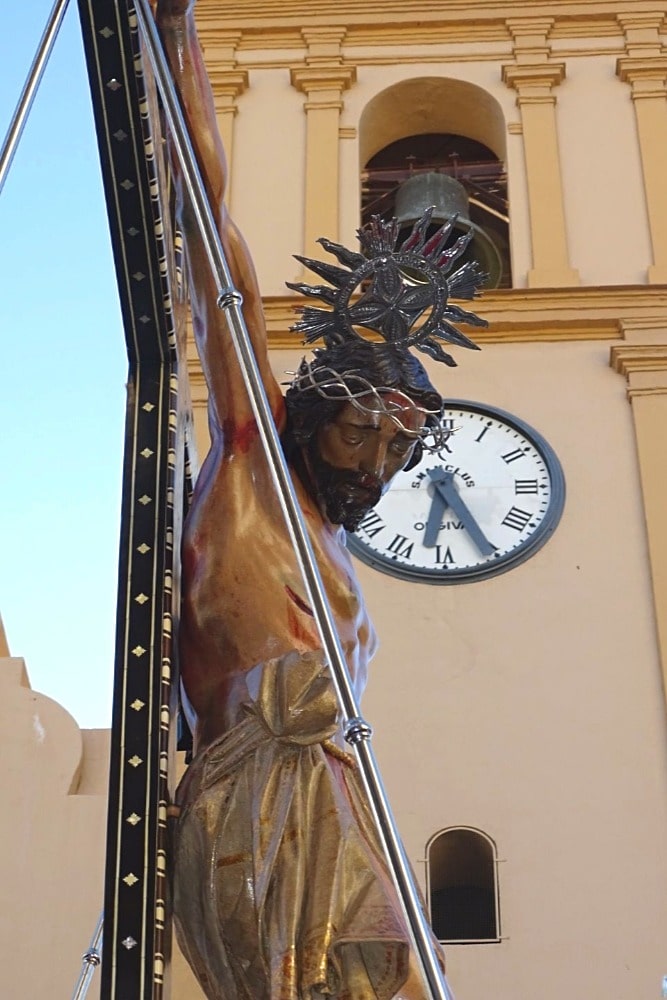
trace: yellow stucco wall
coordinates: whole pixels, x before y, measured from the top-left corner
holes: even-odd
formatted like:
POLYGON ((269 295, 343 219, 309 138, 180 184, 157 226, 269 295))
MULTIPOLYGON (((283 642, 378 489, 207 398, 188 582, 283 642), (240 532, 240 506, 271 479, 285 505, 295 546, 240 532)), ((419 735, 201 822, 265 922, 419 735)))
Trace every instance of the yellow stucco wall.
MULTIPOLYGON (((504 575, 468 586, 435 587, 395 580, 359 564, 359 574, 381 641, 364 709, 377 730, 374 743, 409 856, 423 881, 426 842, 437 830, 458 824, 482 828, 498 846, 502 942, 448 947, 449 978, 459 998, 629 1000, 659 995, 667 930, 667 791, 664 680, 667 657, 667 530, 664 517, 664 442, 667 417, 667 303, 664 193, 656 183, 667 143, 665 19, 650 2, 470 3, 406 0, 376 4, 242 0, 228 9, 200 0, 200 22, 210 65, 216 72, 221 126, 233 144, 231 208, 253 251, 266 301, 276 373, 294 369, 302 352, 285 348, 293 303, 282 284, 301 275, 291 253, 302 252, 319 218, 330 219, 342 241, 352 245, 358 221, 358 189, 366 109, 391 86, 426 77, 483 88, 501 111, 509 184, 514 289, 488 294, 478 305, 491 327, 480 335, 481 354, 460 353, 458 370, 428 369, 444 394, 499 406, 527 421, 550 441, 562 461, 567 484, 566 511, 553 539, 530 560, 504 575), (323 71, 329 91, 313 91, 313 67, 323 71)), ((0 757, 3 762, 2 858, 4 974, 11 997, 68 996, 101 906, 107 734, 81 733, 66 712, 28 688, 21 661, 11 658, 0 628, 0 757)), ((205 447, 204 395, 193 359, 192 374, 200 448, 205 447)), ((192 1000, 198 995, 184 967, 174 966, 173 998, 192 1000)))
MULTIPOLYGON (((101 730, 81 731, 73 718, 51 699, 31 690, 22 658, 0 657, 0 759, 2 763, 2 807, 0 811, 0 939, 2 943, 2 995, 24 999, 46 996, 71 996, 81 969, 81 957, 91 941, 102 906, 109 733, 101 730)), ((100 994, 97 981, 88 994, 92 1000, 100 994)))

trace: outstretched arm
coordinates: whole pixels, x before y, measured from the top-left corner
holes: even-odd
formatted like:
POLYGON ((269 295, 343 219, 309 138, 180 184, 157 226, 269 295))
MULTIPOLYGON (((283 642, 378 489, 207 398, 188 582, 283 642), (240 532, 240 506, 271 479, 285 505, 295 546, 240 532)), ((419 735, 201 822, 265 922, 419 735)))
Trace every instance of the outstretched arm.
MULTIPOLYGON (((244 297, 243 311, 260 371, 273 413, 278 420, 282 419, 282 396, 268 364, 266 331, 257 279, 247 246, 230 217, 223 200, 227 181, 227 164, 216 121, 212 90, 207 75, 194 21, 194 0, 157 0, 157 22, 180 97, 182 107, 234 283, 244 297)), ((242 428, 251 417, 250 405, 224 317, 217 306, 217 290, 211 274, 204 246, 192 213, 179 165, 172 163, 176 183, 178 212, 185 236, 190 280, 190 292, 196 340, 209 391, 211 426, 214 439, 224 426, 242 428)))

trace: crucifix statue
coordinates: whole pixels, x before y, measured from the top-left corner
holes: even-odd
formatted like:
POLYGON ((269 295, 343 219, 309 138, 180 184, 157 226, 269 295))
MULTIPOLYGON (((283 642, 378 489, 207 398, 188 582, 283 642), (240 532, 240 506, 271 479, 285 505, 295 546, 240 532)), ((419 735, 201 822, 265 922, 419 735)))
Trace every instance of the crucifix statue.
MULTIPOLYGON (((182 558, 183 604, 179 639, 181 674, 194 725, 194 758, 178 788, 174 843, 174 911, 179 942, 209 1000, 392 1000, 417 1000, 425 995, 409 951, 409 937, 354 761, 342 738, 337 699, 243 380, 178 161, 173 159, 178 218, 185 238, 194 332, 209 394, 210 449, 200 473, 184 531, 182 558)), ((301 365, 284 397, 270 369, 261 297, 250 254, 224 203, 227 169, 190 0, 158 0, 156 17, 234 284, 243 298, 243 311, 253 350, 289 467, 356 693, 361 693, 377 641, 344 543, 399 471, 417 463, 423 447, 439 447, 442 400, 411 347, 454 365, 440 341, 474 347, 450 322, 482 323, 448 298, 472 298, 483 277, 475 264, 453 269, 468 238, 448 247, 451 224, 430 233, 428 212, 399 247, 397 224, 376 219, 361 235, 358 252, 322 239, 335 264, 299 258, 327 284, 290 286, 321 305, 306 305, 295 327, 307 343, 324 342, 301 365)))

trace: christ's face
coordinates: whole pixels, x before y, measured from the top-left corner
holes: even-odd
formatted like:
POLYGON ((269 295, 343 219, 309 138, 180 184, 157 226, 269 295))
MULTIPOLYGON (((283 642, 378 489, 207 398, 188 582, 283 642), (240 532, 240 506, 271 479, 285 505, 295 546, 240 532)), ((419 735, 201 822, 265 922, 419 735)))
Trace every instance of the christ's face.
POLYGON ((308 448, 308 460, 319 500, 331 523, 342 524, 348 530, 355 530, 367 512, 376 505, 394 477, 408 463, 425 421, 425 414, 399 394, 383 393, 383 400, 400 423, 386 414, 379 399, 371 395, 363 400, 363 410, 349 402, 344 404, 334 419, 323 425, 312 439, 308 448))

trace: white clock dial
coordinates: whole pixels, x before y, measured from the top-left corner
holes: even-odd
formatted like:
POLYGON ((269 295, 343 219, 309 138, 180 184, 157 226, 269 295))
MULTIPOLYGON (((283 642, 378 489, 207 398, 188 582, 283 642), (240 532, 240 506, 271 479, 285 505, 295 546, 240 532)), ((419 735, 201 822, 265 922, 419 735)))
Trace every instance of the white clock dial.
POLYGON ((474 580, 507 570, 538 550, 556 527, 563 508, 565 491, 562 471, 555 453, 538 433, 511 414, 480 404, 453 400, 444 411, 444 425, 449 433, 444 447, 436 454, 425 451, 421 462, 410 471, 399 473, 376 508, 367 514, 356 533, 347 536, 350 550, 378 569, 407 578, 447 583, 474 580))

